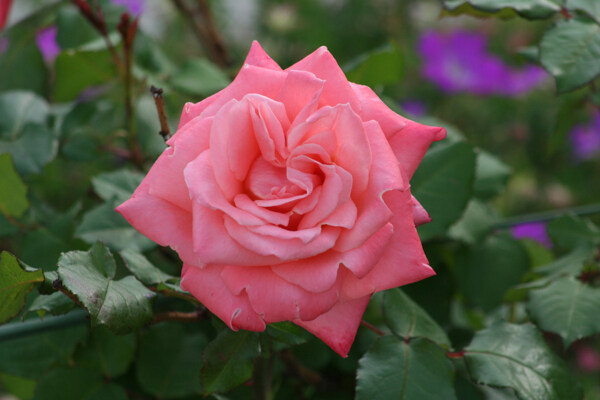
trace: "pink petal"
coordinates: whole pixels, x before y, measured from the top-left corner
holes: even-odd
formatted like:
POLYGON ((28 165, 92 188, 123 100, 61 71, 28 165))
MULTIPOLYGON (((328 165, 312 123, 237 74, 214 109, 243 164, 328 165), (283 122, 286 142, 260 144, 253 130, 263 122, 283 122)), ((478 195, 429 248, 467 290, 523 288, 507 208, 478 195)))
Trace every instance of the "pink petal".
POLYGON ((282 279, 271 271, 270 267, 254 267, 250 268, 234 266, 225 266, 221 275, 229 290, 236 295, 245 291, 255 312, 262 316, 265 322, 269 323, 292 320, 297 318, 311 320, 331 309, 338 300, 338 288, 334 287, 327 291, 320 293, 308 292, 297 286, 293 285, 282 279))
MULTIPOLYGON (((300 238, 287 238, 268 236, 256 233, 249 229, 247 229, 236 222, 230 217, 225 215, 224 219, 227 232, 235 241, 253 253, 266 257, 273 256, 277 257, 278 262, 311 257, 324 252, 332 248, 340 232, 340 228, 325 226, 321 228, 321 233, 308 243, 304 243, 300 238)), ((265 265, 270 264, 278 264, 276 263, 265 263, 265 265)))
POLYGON ((193 220, 193 248, 198 258, 203 264, 209 264, 251 266, 257 266, 279 264, 282 260, 272 255, 261 255, 245 247, 232 238, 229 232, 225 229, 224 222, 224 215, 221 211, 208 208, 194 201, 193 220))
POLYGON ((312 320, 308 321, 297 319, 292 322, 304 328, 315 335, 342 357, 346 357, 350 349, 355 337, 363 315, 371 296, 369 295, 363 297, 337 304, 327 312, 312 320))
POLYGON ((330 289, 335 283, 338 278, 338 266, 343 263, 357 278, 362 278, 375 266, 384 253, 393 234, 393 226, 388 223, 361 246, 344 253, 332 251, 310 258, 293 261, 271 267, 273 272, 289 282, 299 286, 309 291, 318 293, 330 289))
POLYGON ((359 246, 391 220, 392 212, 381 196, 388 191, 397 189, 408 190, 406 183, 403 179, 396 160, 379 125, 373 121, 368 121, 364 126, 370 145, 372 156, 372 162, 367 189, 361 197, 355 200, 358 211, 358 216, 355 224, 352 229, 342 232, 334 248, 338 251, 348 251, 359 246))
POLYGON ((170 143, 171 147, 165 150, 157 160, 148 173, 145 179, 149 185, 149 193, 154 196, 170 202, 190 212, 192 209, 190 194, 185 183, 183 172, 186 165, 193 160, 208 147, 210 129, 212 122, 212 118, 196 118, 179 131, 170 143))
POLYGON ((291 212, 283 213, 272 211, 266 208, 260 207, 245 194, 240 194, 235 197, 234 202, 235 206, 239 209, 250 213, 270 224, 283 226, 287 226, 289 223, 291 212))
POLYGON ((162 246, 169 246, 176 251, 184 262, 198 264, 199 262, 197 255, 193 253, 191 214, 170 202, 148 195, 148 184, 145 180, 136 190, 130 199, 119 205, 116 209, 134 228, 147 237, 162 246))
POLYGON ((412 196, 413 212, 414 221, 416 226, 419 226, 426 223, 431 222, 431 218, 428 213, 423 207, 417 200, 414 196, 412 196))
POLYGON ((311 72, 290 70, 282 87, 275 99, 285 104, 288 117, 292 122, 296 117, 314 97, 322 92, 325 81, 317 78, 311 72))
POLYGON ((286 110, 284 104, 270 100, 259 103, 254 105, 254 110, 251 114, 255 137, 263 157, 266 161, 282 167, 285 163, 285 159, 287 156, 287 151, 285 143, 285 133, 289 127, 290 123, 287 117, 286 110))
POLYGON ((358 84, 350 83, 351 87, 355 92, 361 103, 361 111, 362 120, 365 121, 373 120, 378 122, 386 137, 390 137, 399 131, 404 127, 405 123, 403 118, 389 108, 375 93, 371 88, 358 84))
POLYGON ((319 105, 322 106, 328 105, 332 106, 349 103, 356 112, 360 112, 361 106, 360 102, 352 89, 343 72, 337 63, 335 59, 325 46, 320 48, 292 66, 285 70, 290 71, 296 70, 312 72, 316 77, 325 81, 323 91, 320 97, 319 105))
POLYGON ((348 273, 344 278, 344 284, 343 288, 345 295, 355 298, 391 288, 409 284, 436 274, 429 265, 425 255, 413 221, 411 196, 409 192, 396 190, 384 193, 384 199, 393 211, 392 223, 394 227, 394 232, 384 253, 380 260, 368 274, 361 278, 348 273))
POLYGON ((259 67, 281 71, 281 67, 267 54, 261 46, 258 41, 254 40, 252 44, 248 54, 243 64, 253 65, 259 67))
POLYGON ((243 329, 253 331, 263 331, 266 325, 262 318, 252 309, 248 297, 243 293, 235 295, 230 292, 220 276, 224 267, 208 265, 202 268, 191 266, 184 263, 182 271, 181 288, 188 291, 212 312, 216 315, 233 330, 243 329))

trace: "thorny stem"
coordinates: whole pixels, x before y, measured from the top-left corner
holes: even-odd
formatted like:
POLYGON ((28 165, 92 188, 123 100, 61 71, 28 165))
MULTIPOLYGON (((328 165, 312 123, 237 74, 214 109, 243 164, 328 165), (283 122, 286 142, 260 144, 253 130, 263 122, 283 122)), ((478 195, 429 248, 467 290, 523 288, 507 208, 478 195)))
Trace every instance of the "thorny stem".
POLYGON ((155 324, 166 321, 192 322, 196 322, 204 318, 204 309, 199 309, 193 312, 184 312, 170 311, 158 314, 155 315, 149 324, 155 324))
POLYGON ((163 138, 165 142, 170 138, 170 130, 167 119, 165 109, 164 103, 162 95, 163 91, 161 88, 156 88, 155 86, 151 86, 150 91, 152 93, 155 103, 160 124, 161 129, 159 133, 163 138))
POLYGON ((175 5, 179 10, 188 20, 194 33, 202 43, 212 61, 222 68, 230 66, 230 57, 227 49, 216 27, 213 15, 206 0, 196 0, 196 7, 192 7, 187 4, 185 0, 172 0, 175 5))

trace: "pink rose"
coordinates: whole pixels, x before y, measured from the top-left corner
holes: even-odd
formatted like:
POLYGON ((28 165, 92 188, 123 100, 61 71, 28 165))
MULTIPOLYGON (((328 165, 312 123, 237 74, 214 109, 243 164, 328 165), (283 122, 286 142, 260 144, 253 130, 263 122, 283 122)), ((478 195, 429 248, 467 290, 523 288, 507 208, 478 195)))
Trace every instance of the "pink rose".
POLYGON ((393 113, 370 88, 348 82, 332 55, 323 47, 284 71, 254 42, 242 69, 229 87, 197 104, 186 103, 177 131, 132 197, 117 209, 136 229, 159 244, 172 247, 183 260, 182 285, 231 328, 261 331, 270 323, 289 320, 313 333, 341 355, 346 357, 370 297, 375 292, 421 280, 434 274, 425 257, 415 226, 430 220, 428 214, 410 194, 409 180, 430 144, 445 137, 445 129, 421 125, 393 113))

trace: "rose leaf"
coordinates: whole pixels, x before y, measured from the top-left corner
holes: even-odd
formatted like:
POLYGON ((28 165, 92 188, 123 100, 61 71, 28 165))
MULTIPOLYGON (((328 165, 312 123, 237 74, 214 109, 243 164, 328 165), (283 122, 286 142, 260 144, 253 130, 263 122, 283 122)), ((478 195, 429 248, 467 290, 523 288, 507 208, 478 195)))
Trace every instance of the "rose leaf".
POLYGON ((5 251, 0 254, 0 324, 4 323, 18 315, 24 305, 26 296, 33 288, 38 283, 43 282, 44 278, 42 270, 33 270, 22 265, 15 256, 5 251))
POLYGON ((454 371, 444 349, 424 338, 418 338, 407 341, 392 335, 387 335, 379 338, 365 355, 360 359, 357 374, 356 400, 376 400, 399 399, 409 400, 426 399, 456 399, 456 395, 453 382, 454 378, 454 371))
POLYGON ((512 388, 515 392, 519 399, 543 399, 548 400, 571 399, 582 399, 582 392, 561 359, 548 348, 541 333, 531 324, 518 325, 502 323, 477 332, 471 343, 465 350, 464 357, 472 380, 479 384, 505 388, 512 388))

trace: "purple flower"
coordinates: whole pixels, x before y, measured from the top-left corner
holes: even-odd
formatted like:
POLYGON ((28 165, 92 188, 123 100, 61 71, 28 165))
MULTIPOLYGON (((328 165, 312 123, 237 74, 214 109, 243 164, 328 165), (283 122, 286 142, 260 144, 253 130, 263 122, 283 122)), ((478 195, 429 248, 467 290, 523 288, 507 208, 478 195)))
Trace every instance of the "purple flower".
POLYGON ((400 104, 401 108, 408 114, 413 117, 423 117, 426 113, 426 108, 424 104, 420 101, 416 100, 407 100, 400 104))
POLYGON ((36 42, 39 49, 44 59, 48 63, 52 63, 61 50, 56 40, 57 32, 57 28, 54 26, 50 26, 39 31, 36 36, 36 42))
POLYGON ((0 40, 0 54, 5 52, 8 50, 9 44, 9 39, 6 37, 1 37, 0 40))
POLYGON ((538 242, 548 248, 552 247, 552 243, 547 233, 546 228, 546 222, 530 222, 517 225, 512 227, 511 230, 513 236, 518 239, 526 238, 531 239, 538 242))
POLYGON ((591 159, 598 155, 600 152, 600 113, 597 111, 592 119, 588 124, 583 124, 577 125, 571 130, 569 135, 573 154, 576 159, 581 161, 591 159))
POLYGON ((126 8, 128 13, 132 14, 134 16, 139 16, 143 13, 145 5, 145 0, 112 0, 112 3, 118 5, 122 6, 126 8))
POLYGON ((531 65, 523 69, 519 70, 510 67, 497 57, 487 52, 487 38, 480 33, 457 30, 447 35, 432 31, 425 32, 419 40, 418 49, 423 61, 423 67, 422 72, 425 77, 437 85, 444 91, 452 93, 463 91, 483 95, 493 94, 497 95, 514 96, 524 93, 536 86, 548 76, 542 68, 531 65))

